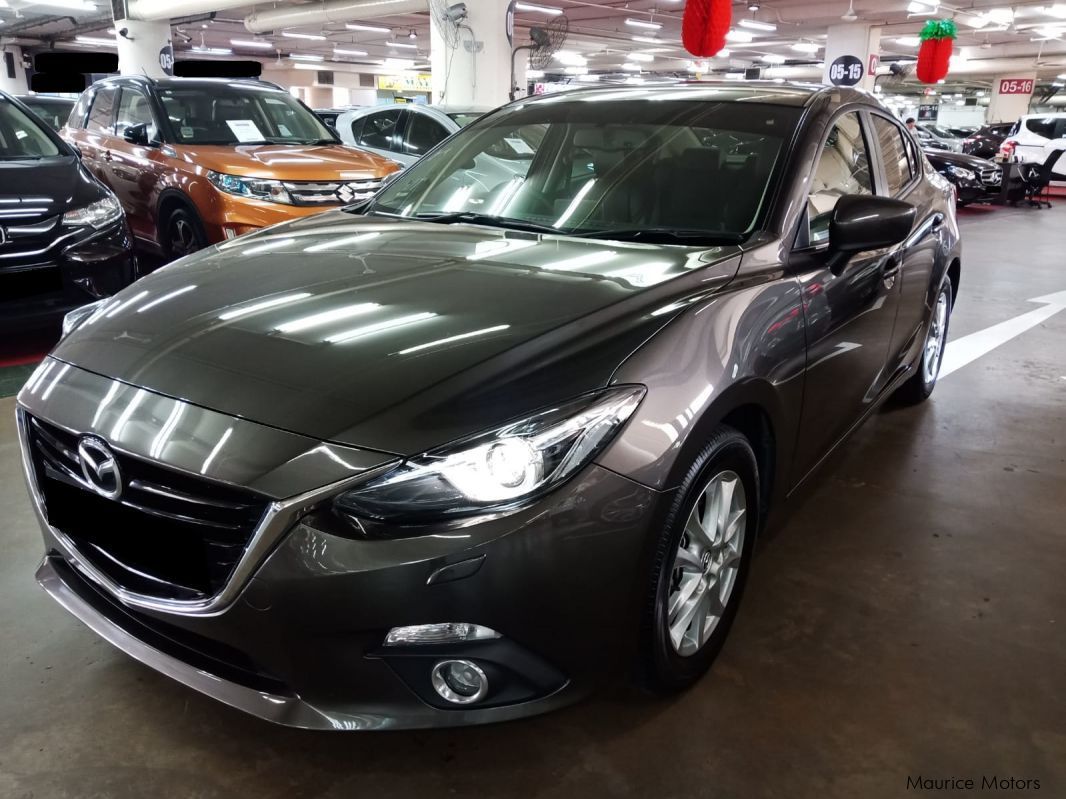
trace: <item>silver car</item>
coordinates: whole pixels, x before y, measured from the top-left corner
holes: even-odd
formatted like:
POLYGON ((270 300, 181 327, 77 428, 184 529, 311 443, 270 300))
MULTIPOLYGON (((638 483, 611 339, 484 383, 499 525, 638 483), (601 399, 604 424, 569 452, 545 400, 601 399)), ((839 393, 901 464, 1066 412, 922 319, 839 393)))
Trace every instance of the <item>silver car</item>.
POLYGON ((395 160, 408 167, 442 141, 491 110, 486 107, 435 107, 407 104, 364 107, 340 114, 336 120, 335 127, 343 142, 395 160))

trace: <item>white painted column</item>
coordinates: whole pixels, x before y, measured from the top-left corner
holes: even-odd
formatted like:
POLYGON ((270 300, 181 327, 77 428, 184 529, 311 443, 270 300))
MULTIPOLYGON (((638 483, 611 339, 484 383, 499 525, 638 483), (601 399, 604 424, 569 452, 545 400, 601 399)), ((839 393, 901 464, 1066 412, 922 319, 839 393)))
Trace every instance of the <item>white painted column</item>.
POLYGON ((847 23, 829 26, 825 50, 825 67, 823 73, 823 82, 832 85, 851 85, 872 92, 875 84, 876 66, 874 62, 879 51, 881 30, 877 27, 856 23, 847 23), (861 67, 861 76, 856 83, 852 82, 856 75, 852 70, 856 61, 861 67), (833 75, 834 63, 837 62, 837 74, 833 75), (840 70, 843 66, 845 74, 841 77, 840 70))
MULTIPOLYGON (((432 100, 434 104, 496 106, 508 101, 510 85, 510 70, 511 46, 507 34, 509 3, 505 0, 466 0, 468 15, 458 31, 459 39, 456 48, 449 47, 435 22, 431 27, 432 100)), ((525 67, 528 55, 524 50, 516 56, 516 74, 518 86, 525 92, 525 67)))
POLYGON ((120 75, 146 75, 150 77, 162 77, 172 73, 173 59, 173 48, 171 38, 171 29, 169 21, 149 21, 127 19, 115 22, 120 75), (119 34, 125 28, 126 36, 119 34))
POLYGON ((0 50, 0 89, 11 94, 24 94, 29 90, 28 83, 22 61, 23 57, 21 49, 18 45, 1 45, 0 50), (13 70, 13 75, 9 75, 8 68, 8 57, 9 53, 13 70))
POLYGON ((1028 114, 1036 79, 1036 71, 1026 72, 1022 72, 998 75, 993 78, 990 95, 990 103, 986 120, 991 123, 1000 122, 1015 122, 1022 116, 1028 114))

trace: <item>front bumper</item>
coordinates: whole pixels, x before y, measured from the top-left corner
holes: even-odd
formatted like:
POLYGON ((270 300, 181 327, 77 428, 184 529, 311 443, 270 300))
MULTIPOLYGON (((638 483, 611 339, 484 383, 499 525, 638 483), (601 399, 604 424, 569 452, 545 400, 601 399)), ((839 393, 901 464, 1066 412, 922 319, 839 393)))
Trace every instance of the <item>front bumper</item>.
MULTIPOLYGON (((371 729, 451 726, 508 720, 547 711, 578 699, 631 662, 637 641, 640 603, 644 595, 648 537, 661 495, 594 464, 542 502, 507 516, 435 530, 416 538, 367 540, 339 530, 314 506, 292 523, 223 607, 167 609, 132 602, 101 584, 69 538, 50 525, 29 457, 27 473, 45 543, 46 556, 36 576, 45 590, 89 627, 131 656, 195 689, 263 719, 292 726, 321 729, 371 729), (490 675, 490 693, 479 705, 450 707, 430 689, 429 673, 438 660, 459 657, 473 660, 490 675), (386 648, 381 644, 391 627, 439 622, 469 622, 492 628, 504 636, 499 640, 386 648)), ((62 399, 45 403, 26 391, 19 401, 37 415, 66 413, 62 399)), ((284 466, 259 485, 279 485, 284 466)), ((149 415, 138 412, 129 427, 143 427, 149 415)), ((194 421, 198 430, 205 426, 204 411, 194 421)), ((245 426, 231 440, 249 435, 245 426)), ((139 434, 151 441, 152 429, 139 434)))
POLYGON ((56 324, 68 310, 111 295, 132 283, 137 278, 137 263, 130 233, 124 220, 101 231, 90 233, 42 252, 40 256, 5 260, 0 257, 0 331, 23 331, 30 327, 56 324))

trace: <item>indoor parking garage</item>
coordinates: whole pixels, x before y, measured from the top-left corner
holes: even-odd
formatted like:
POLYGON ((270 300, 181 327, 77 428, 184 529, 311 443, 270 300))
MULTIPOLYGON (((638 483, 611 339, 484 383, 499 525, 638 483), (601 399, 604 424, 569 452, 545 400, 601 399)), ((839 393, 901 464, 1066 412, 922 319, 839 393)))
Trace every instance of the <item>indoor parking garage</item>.
POLYGON ((1066 542, 1066 5, 1043 0, 766 0, 325 0, 248 4, 246 0, 0 0, 0 558, 0 797, 716 797, 1066 796, 1066 542))

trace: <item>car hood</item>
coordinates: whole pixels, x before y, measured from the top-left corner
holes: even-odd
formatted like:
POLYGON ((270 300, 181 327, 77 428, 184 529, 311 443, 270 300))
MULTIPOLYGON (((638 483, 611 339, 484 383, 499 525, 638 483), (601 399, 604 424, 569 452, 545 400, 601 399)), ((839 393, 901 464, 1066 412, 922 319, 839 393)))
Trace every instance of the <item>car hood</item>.
POLYGON ((951 164, 977 171, 994 166, 990 161, 975 156, 943 150, 930 150, 926 149, 925 154, 934 165, 941 164, 951 164))
POLYGON ((242 176, 290 180, 316 180, 329 181, 363 179, 371 177, 382 177, 400 168, 390 159, 338 143, 334 145, 311 146, 297 145, 240 145, 230 146, 208 145, 177 145, 174 149, 189 162, 214 171, 242 176))
POLYGON ((88 172, 75 155, 62 155, 36 160, 0 159, 0 225, 24 223, 49 217, 92 202, 104 196, 104 189, 88 172))
POLYGON ((479 226, 439 224, 361 217, 338 211, 298 220, 222 244, 158 270, 112 298, 57 347, 53 356, 88 370, 228 414, 329 441, 410 455, 609 383, 617 366, 683 306, 684 299, 714 291, 731 280, 739 263, 739 247, 697 250, 517 233, 479 226))

